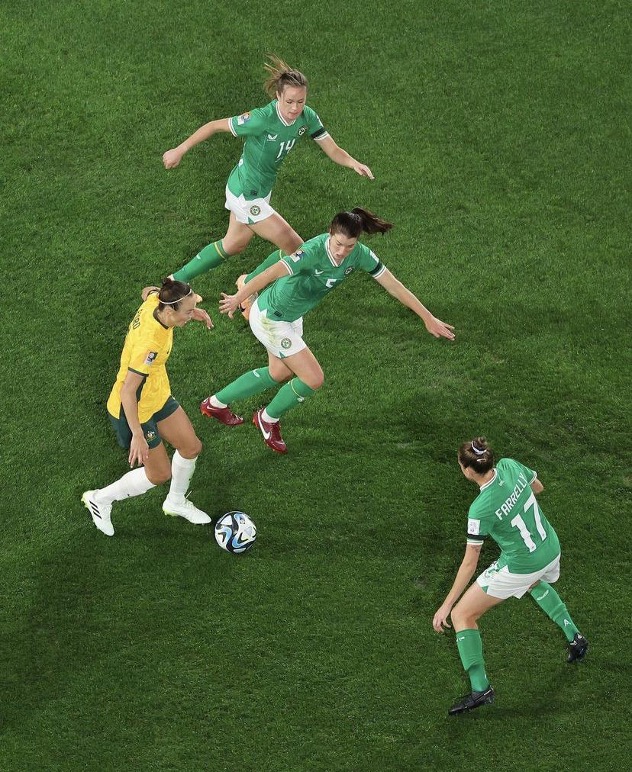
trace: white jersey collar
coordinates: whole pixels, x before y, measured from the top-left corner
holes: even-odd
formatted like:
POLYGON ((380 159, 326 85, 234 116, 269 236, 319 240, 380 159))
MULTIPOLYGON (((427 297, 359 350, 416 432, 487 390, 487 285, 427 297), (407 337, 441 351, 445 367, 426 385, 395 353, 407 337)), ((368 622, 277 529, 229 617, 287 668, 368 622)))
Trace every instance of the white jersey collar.
POLYGON ((482 491, 494 483, 497 477, 497 471, 495 467, 493 470, 494 473, 492 478, 480 488, 480 491, 482 491))
POLYGON ((279 107, 278 100, 275 100, 275 108, 279 119, 283 124, 283 125, 287 127, 291 126, 295 123, 298 118, 293 121, 288 123, 283 117, 280 112, 279 107))
POLYGON ((332 265, 337 268, 340 267, 346 258, 346 256, 341 263, 337 263, 330 250, 329 246, 330 234, 328 234, 326 240, 325 246, 327 255, 332 265))

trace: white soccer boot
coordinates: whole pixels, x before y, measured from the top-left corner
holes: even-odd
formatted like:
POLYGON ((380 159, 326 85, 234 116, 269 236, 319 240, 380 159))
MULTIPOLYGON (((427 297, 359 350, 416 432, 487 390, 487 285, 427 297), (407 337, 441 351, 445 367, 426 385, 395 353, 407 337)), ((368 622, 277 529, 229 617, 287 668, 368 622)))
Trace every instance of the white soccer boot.
POLYGON ((207 524, 211 522, 211 518, 206 513, 194 506, 190 500, 185 499, 183 503, 175 503, 170 500, 168 495, 163 504, 163 510, 165 514, 172 516, 179 516, 194 524, 207 524))
POLYGON ((93 521, 97 528, 107 536, 113 536, 115 531, 111 519, 112 504, 101 504, 97 502, 98 490, 91 490, 83 493, 81 499, 83 503, 90 512, 93 521))

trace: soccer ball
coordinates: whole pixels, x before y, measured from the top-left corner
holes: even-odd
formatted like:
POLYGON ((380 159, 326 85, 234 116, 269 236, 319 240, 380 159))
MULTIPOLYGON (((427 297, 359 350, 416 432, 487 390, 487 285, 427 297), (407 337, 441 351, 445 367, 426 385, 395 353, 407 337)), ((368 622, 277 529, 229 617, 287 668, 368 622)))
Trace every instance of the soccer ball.
POLYGON ((251 548, 254 544, 256 539, 256 527, 253 521, 245 513, 237 511, 233 511, 227 513, 220 518, 215 525, 214 532, 217 543, 221 548, 228 552, 235 554, 240 554, 245 552, 251 548))

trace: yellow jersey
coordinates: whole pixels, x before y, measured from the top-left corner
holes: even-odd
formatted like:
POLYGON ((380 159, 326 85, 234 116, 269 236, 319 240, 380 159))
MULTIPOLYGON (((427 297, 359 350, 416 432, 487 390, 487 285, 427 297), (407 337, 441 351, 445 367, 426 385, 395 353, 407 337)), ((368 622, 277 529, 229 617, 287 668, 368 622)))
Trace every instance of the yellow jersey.
POLYGON ((139 422, 144 423, 163 407, 171 394, 170 386, 166 368, 166 362, 171 352, 173 337, 173 328, 167 328, 158 321, 154 315, 159 303, 158 294, 152 293, 139 308, 129 327, 122 352, 118 374, 107 403, 107 410, 115 418, 119 418, 121 406, 120 392, 129 370, 145 377, 137 393, 139 422))

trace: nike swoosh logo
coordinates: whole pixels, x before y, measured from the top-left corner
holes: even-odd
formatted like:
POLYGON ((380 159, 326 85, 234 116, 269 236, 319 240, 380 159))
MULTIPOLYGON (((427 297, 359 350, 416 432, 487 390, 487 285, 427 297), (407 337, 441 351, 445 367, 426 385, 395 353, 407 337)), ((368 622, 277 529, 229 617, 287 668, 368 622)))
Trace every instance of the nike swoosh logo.
POLYGON ((265 440, 270 439, 271 433, 270 431, 266 431, 262 424, 261 427, 260 427, 265 440))
POLYGON ((318 276, 323 274, 324 272, 324 270, 322 270, 320 271, 315 269, 315 275, 318 276))

